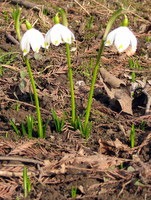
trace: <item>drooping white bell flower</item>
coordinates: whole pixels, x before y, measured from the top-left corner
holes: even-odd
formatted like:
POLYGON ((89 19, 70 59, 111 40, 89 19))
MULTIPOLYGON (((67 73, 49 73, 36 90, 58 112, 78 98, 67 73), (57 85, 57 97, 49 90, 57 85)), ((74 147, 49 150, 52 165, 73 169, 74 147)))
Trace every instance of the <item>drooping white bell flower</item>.
POLYGON ((137 40, 135 36, 131 30, 127 27, 126 26, 123 26, 119 27, 110 32, 107 37, 105 44, 105 46, 109 46, 113 44, 114 44, 117 49, 119 53, 126 52, 126 53, 128 56, 132 56, 136 51, 137 47, 137 40))
POLYGON ((66 43, 71 44, 75 39, 75 37, 73 33, 65 26, 59 23, 57 24, 56 24, 46 33, 45 38, 45 48, 48 48, 50 44, 51 43, 56 46, 57 46, 62 43, 66 43))
POLYGON ((27 30, 24 34, 21 40, 20 45, 21 49, 23 52, 23 56, 27 55, 29 53, 30 49, 30 46, 34 52, 38 53, 40 48, 43 47, 44 49, 44 38, 41 32, 34 28, 30 28, 32 29, 27 30))

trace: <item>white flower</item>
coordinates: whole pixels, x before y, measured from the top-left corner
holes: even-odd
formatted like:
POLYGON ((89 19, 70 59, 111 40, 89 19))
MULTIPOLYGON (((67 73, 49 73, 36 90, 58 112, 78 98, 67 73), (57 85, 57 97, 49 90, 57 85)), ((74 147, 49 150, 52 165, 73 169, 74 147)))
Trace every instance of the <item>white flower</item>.
POLYGON ((30 45, 32 49, 32 50, 37 53, 38 53, 40 48, 43 47, 44 47, 44 38, 41 32, 34 28, 30 28, 32 29, 27 30, 24 34, 21 40, 20 45, 21 49, 23 52, 23 54, 24 56, 29 53, 30 49, 30 45))
POLYGON ((119 53, 126 52, 126 53, 128 56, 132 56, 136 51, 137 47, 137 40, 135 36, 129 28, 125 26, 120 26, 122 27, 119 27, 110 32, 107 37, 105 44, 105 46, 109 46, 113 44, 114 44, 117 49, 119 53))
POLYGON ((58 23, 59 24, 56 24, 46 33, 45 38, 45 48, 48 48, 50 44, 51 43, 56 46, 57 46, 62 43, 66 43, 71 44, 75 39, 74 35, 67 27, 63 25, 58 23))

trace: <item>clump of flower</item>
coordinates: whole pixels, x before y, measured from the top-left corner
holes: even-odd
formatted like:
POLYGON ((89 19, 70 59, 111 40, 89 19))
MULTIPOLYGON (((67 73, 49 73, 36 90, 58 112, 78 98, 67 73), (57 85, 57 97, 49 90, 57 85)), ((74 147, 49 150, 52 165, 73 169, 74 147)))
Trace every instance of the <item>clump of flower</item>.
MULTIPOLYGON (((115 29, 109 33, 112 26, 115 21, 124 11, 122 8, 116 11, 112 16, 107 24, 100 46, 93 71, 93 75, 87 104, 86 108, 85 117, 84 123, 80 120, 76 114, 76 110, 74 90, 74 86, 72 69, 70 51, 70 44, 75 41, 75 37, 71 30, 66 26, 68 26, 66 14, 63 9, 59 8, 59 12, 56 15, 54 19, 55 25, 46 33, 44 38, 42 33, 34 28, 31 27, 30 29, 26 31, 21 40, 20 45, 22 51, 24 56, 28 54, 31 46, 33 51, 38 53, 40 48, 43 47, 47 49, 52 44, 58 46, 63 43, 65 43, 68 69, 68 75, 70 84, 71 104, 71 125, 75 128, 79 128, 85 138, 88 139, 91 129, 92 123, 89 118, 90 118, 91 109, 92 105, 94 90, 95 85, 100 64, 101 57, 104 50, 104 46, 110 46, 114 44, 117 49, 119 53, 126 52, 127 56, 132 56, 136 52, 137 46, 137 40, 135 36, 131 30, 127 27, 128 23, 127 15, 124 15, 124 23, 119 27, 115 29), (58 15, 62 16, 62 24, 59 23, 59 19, 58 15)), ((37 113, 38 124, 39 130, 39 135, 41 138, 44 137, 43 131, 43 127, 40 109, 37 91, 36 92, 36 87, 32 73, 31 68, 27 55, 24 60, 25 60, 29 74, 34 94, 37 113)), ((16 32, 19 33, 18 28, 19 21, 16 20, 16 32)), ((18 20, 20 15, 18 15, 18 18, 16 17, 18 20)), ((54 119, 57 119, 56 115, 54 119)), ((20 34, 19 36, 20 39, 20 34)))
POLYGON ((133 33, 128 27, 124 26, 121 26, 117 28, 110 32, 107 37, 105 44, 105 46, 109 46, 113 44, 114 44, 117 49, 119 53, 126 52, 126 53, 128 56, 132 56, 136 51, 137 47, 137 40, 134 34, 133 33))

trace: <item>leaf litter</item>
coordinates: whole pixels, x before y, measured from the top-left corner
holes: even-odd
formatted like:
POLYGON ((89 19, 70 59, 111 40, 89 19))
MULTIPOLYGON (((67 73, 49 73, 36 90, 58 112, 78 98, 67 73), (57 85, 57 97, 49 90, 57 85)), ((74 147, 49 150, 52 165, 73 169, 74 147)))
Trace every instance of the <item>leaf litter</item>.
MULTIPOLYGON (((150 163, 151 131, 150 98, 150 82, 151 78, 150 69, 149 44, 144 42, 150 35, 150 18, 146 16, 149 11, 147 10, 148 6, 141 7, 144 12, 133 10, 138 5, 134 2, 133 9, 130 13, 131 22, 134 30, 138 35, 142 48, 139 47, 137 54, 143 65, 143 70, 137 71, 138 75, 137 79, 135 83, 129 82, 130 72, 127 67, 127 58, 116 54, 114 50, 107 52, 105 50, 102 60, 102 67, 100 71, 100 75, 96 85, 99 89, 99 93, 94 96, 92 115, 93 127, 91 138, 87 142, 83 139, 78 131, 73 131, 66 123, 64 131, 60 134, 56 133, 50 123, 47 129, 47 136, 45 140, 23 138, 15 134, 12 130, 9 123, 9 119, 15 119, 17 123, 23 122, 27 114, 36 112, 29 96, 30 91, 28 77, 24 78, 24 87, 19 88, 22 81, 19 71, 22 66, 20 59, 15 62, 1 66, 5 69, 3 74, 0 78, 0 84, 1 92, 0 99, 1 103, 0 124, 0 161, 1 165, 0 172, 0 198, 5 199, 23 199, 22 175, 23 167, 27 167, 32 186, 32 190, 29 195, 29 199, 71 199, 71 191, 74 186, 77 190, 77 194, 76 199, 102 199, 106 200, 115 199, 151 199, 151 189, 150 185, 151 175, 150 163), (134 124, 136 129, 136 146, 130 149, 129 135, 132 124, 134 124), (17 104, 20 104, 20 108, 17 114, 15 109, 17 104), (134 16, 137 17, 137 22, 133 23, 134 16), (131 93, 132 89, 136 96, 132 97, 131 93)), ((47 16, 43 14, 43 8, 36 3, 16 0, 17 1, 4 1, 0 2, 1 5, 6 12, 11 15, 10 5, 13 10, 13 4, 19 3, 24 11, 24 17, 36 22, 38 17, 38 21, 36 25, 44 30, 52 24, 51 18, 55 15, 55 10, 49 4, 61 6, 68 10, 69 20, 73 30, 77 33, 76 51, 72 52, 73 65, 74 67, 75 82, 82 81, 83 85, 76 85, 77 106, 80 113, 84 110, 90 83, 91 69, 87 68, 89 58, 92 61, 97 54, 98 46, 105 24, 113 10, 116 9, 114 3, 102 3, 92 0, 90 2, 82 1, 39 1, 39 5, 44 5, 44 8, 49 8, 47 16), (84 26, 89 19, 89 14, 94 15, 94 20, 92 24, 92 29, 89 30, 84 26), (85 75, 80 69, 85 69, 85 75), (99 34, 93 36, 94 32, 99 34)), ((57 108, 57 113, 70 112, 69 107, 69 94, 67 90, 67 86, 68 82, 66 76, 67 71, 63 47, 58 50, 52 48, 50 52, 45 52, 46 58, 39 57, 38 60, 33 61, 34 73, 37 83, 43 117, 45 119, 51 119, 50 108, 57 108)), ((15 34, 11 19, 5 28, 7 34, 1 29, 1 38, 0 47, 4 52, 15 51, 19 47, 11 41, 15 34)), ((0 22, 4 27, 5 21, 3 17, 0 22)), ((150 3, 146 1, 146 6, 150 3)))

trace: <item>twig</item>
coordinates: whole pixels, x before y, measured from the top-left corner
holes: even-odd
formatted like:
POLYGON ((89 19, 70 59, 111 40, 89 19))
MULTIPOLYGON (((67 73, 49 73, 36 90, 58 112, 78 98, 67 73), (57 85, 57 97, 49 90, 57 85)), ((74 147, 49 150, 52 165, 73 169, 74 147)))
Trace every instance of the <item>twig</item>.
MULTIPOLYGON (((36 11, 39 11, 41 6, 42 9, 43 5, 38 5, 34 3, 30 2, 26 0, 11 0, 10 3, 15 4, 22 6, 23 6, 28 9, 32 9, 36 11)), ((46 9, 48 14, 51 14, 55 11, 52 9, 44 6, 43 10, 44 9, 46 9)))
MULTIPOLYGON (((3 67, 16 71, 16 72, 20 72, 20 69, 14 66, 8 65, 0 65, 3 67)), ((16 53, 17 53, 17 52, 16 51, 16 53)))
POLYGON ((28 163, 38 164, 43 165, 45 164, 41 161, 33 159, 26 158, 20 157, 5 156, 0 156, 0 160, 2 161, 6 160, 11 161, 18 161, 28 163))
POLYGON ((8 39, 14 44, 19 45, 20 44, 12 35, 7 32, 5 34, 8 39))
MULTIPOLYGON (((23 176, 23 172, 12 172, 8 171, 0 170, 0 176, 7 177, 22 177, 23 176)), ((31 176, 33 173, 34 172, 28 172, 28 176, 31 176)))
POLYGON ((89 16, 91 16, 89 12, 76 0, 74 0, 76 4, 77 3, 89 16))
MULTIPOLYGON (((0 96, 0 100, 3 99, 6 101, 16 102, 27 106, 31 107, 35 109, 35 106, 31 104, 21 101, 13 99, 7 97, 3 97, 1 98, 0 96)), ((45 109, 41 108, 41 110, 45 113, 50 114, 50 111, 49 111, 45 109)))
POLYGON ((10 2, 13 4, 15 4, 23 6, 26 8, 30 8, 28 9, 33 8, 31 9, 38 11, 36 10, 40 11, 39 10, 37 6, 37 4, 24 0, 11 0, 10 2))
POLYGON ((128 184, 132 182, 132 179, 130 179, 130 180, 123 184, 122 188, 118 195, 119 198, 120 196, 123 192, 125 188, 128 184))
POLYGON ((101 3, 100 3, 95 0, 91 0, 94 2, 98 5, 106 9, 109 13, 113 13, 113 11, 111 10, 106 6, 101 3))

